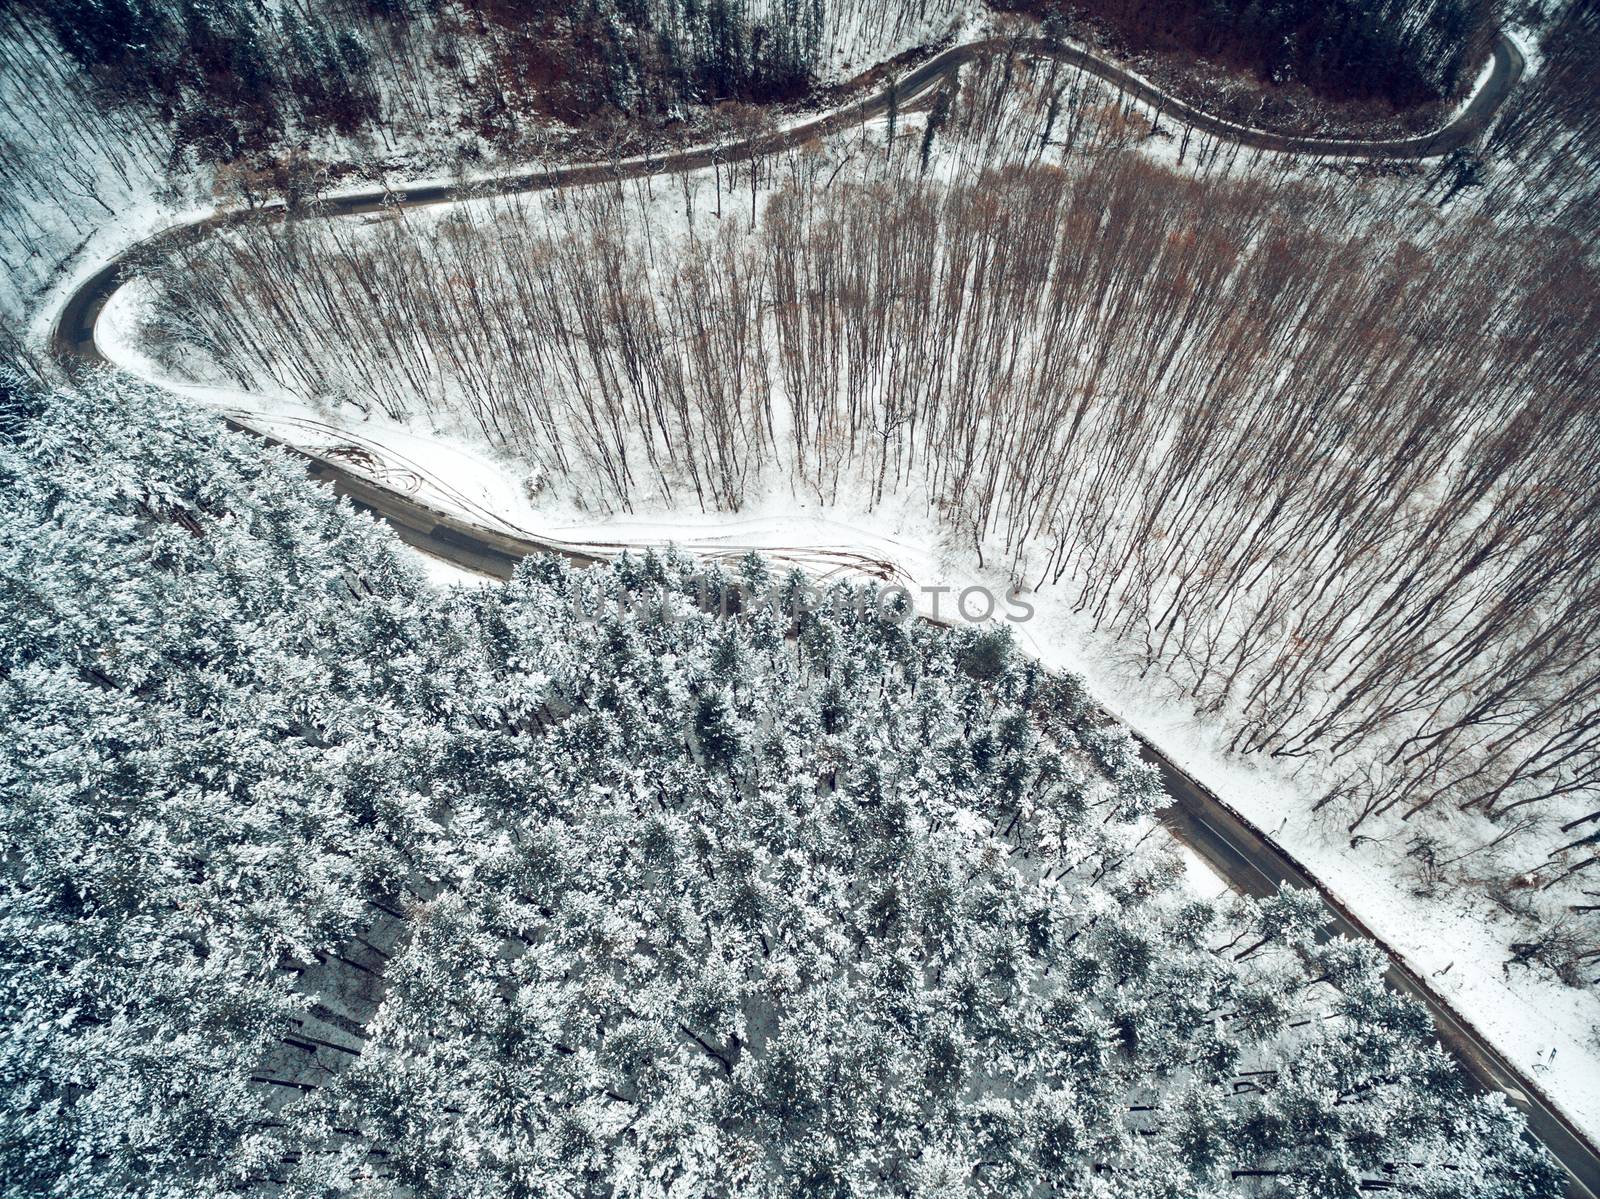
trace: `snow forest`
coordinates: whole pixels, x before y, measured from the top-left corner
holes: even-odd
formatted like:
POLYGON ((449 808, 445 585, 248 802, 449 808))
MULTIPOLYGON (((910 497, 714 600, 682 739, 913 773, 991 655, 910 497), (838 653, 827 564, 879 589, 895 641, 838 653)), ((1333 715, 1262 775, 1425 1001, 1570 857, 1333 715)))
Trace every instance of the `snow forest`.
MULTIPOLYGON (((1144 118, 1093 100, 1093 85, 1049 64, 1006 54, 974 68, 885 150, 850 143, 733 163, 691 194, 688 176, 395 214, 362 226, 314 219, 250 226, 172 256, 157 274, 152 336, 172 353, 196 350, 238 384, 468 429, 600 507, 663 505, 734 512, 777 480, 821 503, 918 494, 956 540, 1030 590, 1059 591, 1230 724, 1235 751, 1326 765, 1330 779, 1320 800, 1352 838, 1435 809, 1472 815, 1472 849, 1565 825, 1527 864, 1537 887, 1553 887, 1593 867, 1593 789, 1600 776, 1599 438, 1594 427, 1600 284, 1581 235, 1507 227, 1496 196, 1473 188, 1480 210, 1442 229, 1414 196, 1458 202, 1461 164, 1445 163, 1401 194, 1261 164, 1238 171, 1238 149, 1172 130, 1180 170, 1133 151, 1144 118)), ((1595 946, 1567 926, 1545 956, 1576 982, 1595 946)))
POLYGON ((1176 888, 1182 867, 1149 820, 1160 787, 1124 732, 1099 716, 1075 680, 1041 672, 996 632, 937 630, 845 587, 805 605, 754 556, 728 576, 668 554, 577 572, 554 559, 528 560, 507 587, 433 591, 374 522, 307 482, 295 461, 133 385, 106 380, 49 394, 10 385, 0 426, 0 706, 8 733, 0 759, 4 868, 0 1141, 7 1195, 292 1195, 1354 1195, 1374 1188, 1423 1195, 1527 1199, 1558 1194, 1558 1175, 1499 1098, 1469 1092, 1417 1009, 1385 988, 1372 946, 1319 936, 1321 905, 1305 892, 1212 905, 1176 888))
POLYGON ((1589 0, 20 0, 0 7, 0 1199, 882 1198, 887 1199, 1594 1199, 1600 1181, 1600 5, 1589 0))

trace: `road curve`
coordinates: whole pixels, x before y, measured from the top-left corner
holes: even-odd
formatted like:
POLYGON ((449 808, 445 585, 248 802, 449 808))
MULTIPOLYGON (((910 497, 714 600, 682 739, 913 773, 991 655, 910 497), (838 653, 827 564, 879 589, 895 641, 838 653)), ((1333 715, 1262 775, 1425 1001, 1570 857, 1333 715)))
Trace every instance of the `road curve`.
MULTIPOLYGON (((1486 130, 1526 67, 1524 55, 1503 32, 1494 42, 1491 70, 1465 107, 1440 129, 1422 136, 1385 140, 1286 135, 1245 127, 1200 111, 1085 50, 1034 38, 989 38, 950 47, 895 81, 896 103, 904 107, 920 95, 954 77, 962 66, 987 54, 1011 52, 1055 58, 1115 85, 1169 120, 1180 120, 1197 130, 1246 147, 1325 158, 1422 159, 1438 156, 1470 144, 1486 130)), ((521 171, 468 182, 370 188, 317 199, 304 209, 304 216, 337 217, 382 211, 387 205, 420 206, 476 197, 618 181, 674 171, 699 169, 792 148, 886 112, 891 97, 886 90, 817 118, 733 144, 604 162, 521 171)), ((281 201, 219 213, 171 227, 122 251, 76 289, 62 307, 52 330, 52 349, 64 360, 104 361, 93 345, 93 327, 100 308, 133 269, 227 227, 284 220, 291 212, 281 201)))
MULTIPOLYGON (((1573 1199, 1600 1198, 1600 1151, 1542 1097, 1534 1084, 1496 1050, 1294 859, 1142 737, 1143 755, 1160 769, 1171 803, 1160 813, 1163 823, 1237 890, 1262 897, 1287 884, 1318 890, 1333 912, 1330 933, 1374 940, 1390 956, 1389 982, 1428 1008, 1440 1038, 1479 1087, 1504 1093, 1528 1118, 1530 1129, 1567 1171, 1573 1199)), ((984 54, 1008 51, 1051 56, 1115 85, 1168 119, 1249 148, 1333 158, 1426 159, 1464 147, 1482 135, 1523 73, 1526 62, 1514 43, 1502 33, 1494 44, 1492 70, 1467 105, 1445 126, 1428 135, 1384 141, 1285 135, 1240 126, 1195 109, 1083 50, 1034 39, 996 38, 951 47, 898 79, 896 102, 903 107, 984 54)), ((671 171, 697 169, 788 149, 879 115, 889 107, 887 90, 825 116, 730 146, 509 174, 471 183, 369 189, 318 200, 307 214, 328 218, 374 212, 392 204, 427 205, 480 196, 618 181, 671 171)), ((524 556, 554 552, 583 567, 606 560, 608 549, 514 535, 482 527, 376 484, 336 462, 304 451, 231 419, 233 425, 307 458, 309 473, 386 523, 408 544, 473 572, 506 579, 524 556)), ((52 331, 51 351, 67 369, 106 363, 95 344, 94 329, 107 300, 142 266, 227 227, 286 219, 285 205, 278 203, 221 213, 167 229, 120 253, 81 284, 64 302, 52 331)))

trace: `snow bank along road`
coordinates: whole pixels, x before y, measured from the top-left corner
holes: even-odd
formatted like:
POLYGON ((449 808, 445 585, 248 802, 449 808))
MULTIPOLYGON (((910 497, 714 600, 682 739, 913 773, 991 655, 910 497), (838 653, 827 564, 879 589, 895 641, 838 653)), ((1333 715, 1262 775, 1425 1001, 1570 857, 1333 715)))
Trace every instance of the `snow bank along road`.
MULTIPOLYGON (((1484 131, 1524 71, 1525 59, 1504 33, 1496 41, 1491 69, 1469 102, 1446 126, 1428 135, 1384 141, 1288 136, 1243 127, 1196 110, 1129 73, 1080 49, 1032 39, 986 39, 949 48, 897 81, 897 102, 902 106, 954 76, 962 65, 997 49, 1052 56, 1108 81, 1165 116, 1246 147, 1321 157, 1425 159, 1468 145, 1484 131)), ((393 204, 413 206, 449 202, 490 192, 507 193, 600 183, 704 167, 787 149, 886 112, 890 97, 886 90, 839 110, 732 146, 510 174, 472 182, 354 191, 323 199, 311 214, 331 218, 373 212, 393 204)), ((1376 940, 1362 922, 1288 855, 1230 807, 1145 741, 1143 755, 1160 769, 1171 803, 1160 814, 1168 829, 1239 891, 1263 897, 1287 883, 1320 891, 1334 913, 1329 934, 1376 940)), ((344 466, 268 437, 307 458, 310 473, 393 527, 404 542, 470 571, 503 578, 528 554, 551 551, 582 567, 606 560, 616 548, 515 536, 472 523, 380 486, 344 466)), ((1442 1040, 1480 1087, 1503 1092, 1527 1117, 1532 1131, 1567 1169, 1570 1193, 1579 1199, 1600 1197, 1600 1153, 1520 1073, 1392 953, 1389 983, 1428 1007, 1442 1040)), ((67 368, 105 363, 95 344, 95 327, 106 302, 140 266, 225 227, 285 219, 287 208, 277 202, 252 209, 219 213, 170 228, 120 253, 83 281, 65 301, 53 329, 52 350, 67 368)), ((265 437, 260 431, 230 420, 238 428, 265 437)))

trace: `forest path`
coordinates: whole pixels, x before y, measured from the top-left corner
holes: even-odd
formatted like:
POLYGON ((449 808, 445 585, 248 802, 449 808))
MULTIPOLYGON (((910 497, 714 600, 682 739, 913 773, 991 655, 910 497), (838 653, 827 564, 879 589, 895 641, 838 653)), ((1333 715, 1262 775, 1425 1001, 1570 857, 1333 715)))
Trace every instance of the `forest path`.
MULTIPOLYGON (((1527 1116, 1531 1130, 1567 1170, 1574 1199, 1600 1197, 1600 1154, 1534 1085, 1333 895, 1259 829, 1166 757, 1156 746, 1141 739, 1144 756, 1161 770, 1171 804, 1159 814, 1166 827, 1241 893, 1268 895, 1286 883, 1318 890, 1333 912, 1332 933, 1372 940, 1390 957, 1389 981, 1427 1007, 1442 1040, 1480 1087, 1502 1093, 1527 1116)), ((1438 156, 1468 145, 1484 132, 1526 68, 1524 56, 1503 32, 1495 42, 1491 70, 1467 104, 1444 127, 1424 136, 1387 140, 1282 135, 1242 126, 1197 110, 1124 70, 1076 47, 1053 45, 1041 39, 994 38, 950 47, 897 80, 895 101, 903 111, 983 54, 1008 51, 1054 57, 1116 86, 1167 120, 1182 120, 1195 129, 1248 148, 1329 158, 1415 160, 1438 156)), ((369 188, 320 199, 310 214, 320 217, 354 216, 399 207, 446 203, 480 196, 607 183, 743 160, 792 148, 888 111, 888 89, 833 112, 730 145, 514 173, 463 183, 369 188)), ((230 417, 228 423, 305 457, 310 474, 390 525, 404 542, 469 571, 505 579, 528 554, 555 553, 582 567, 604 561, 624 547, 616 544, 569 543, 486 527, 381 485, 346 464, 309 452, 230 417)), ((111 296, 145 264, 225 228, 286 219, 291 214, 281 202, 244 210, 222 212, 169 228, 123 251, 84 279, 64 302, 53 326, 51 352, 68 369, 108 364, 95 342, 95 327, 111 296)), ((894 564, 875 562, 846 547, 815 551, 830 564, 882 575, 894 564)))

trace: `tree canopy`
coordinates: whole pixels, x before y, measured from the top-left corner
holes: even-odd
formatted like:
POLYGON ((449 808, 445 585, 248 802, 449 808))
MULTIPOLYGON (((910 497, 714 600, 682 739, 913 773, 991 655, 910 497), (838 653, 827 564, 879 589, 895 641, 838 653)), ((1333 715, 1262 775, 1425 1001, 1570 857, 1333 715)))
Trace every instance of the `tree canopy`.
POLYGON ((1159 779, 1072 678, 1049 675, 991 631, 931 629, 844 588, 819 607, 753 557, 731 577, 667 552, 580 573, 553 559, 528 560, 506 586, 430 590, 386 531, 307 480, 285 455, 108 377, 42 397, 13 388, 0 409, 0 1006, 0 1174, 5 1195, 811 1195, 1354 1196, 1375 1181, 1423 1195, 1523 1198, 1559 1193, 1556 1171, 1501 1100, 1473 1093, 1435 1042, 1422 1011, 1382 986, 1382 957, 1368 945, 1321 939, 1318 901, 1303 893, 1217 905, 1194 897, 1152 816, 1159 779))

